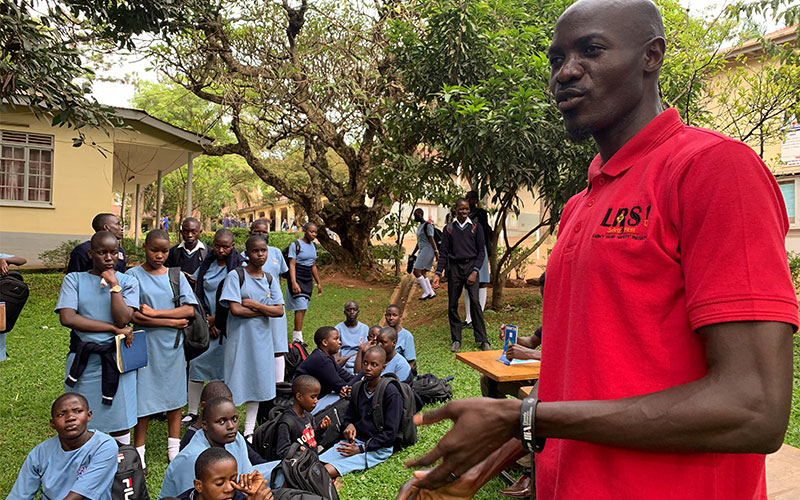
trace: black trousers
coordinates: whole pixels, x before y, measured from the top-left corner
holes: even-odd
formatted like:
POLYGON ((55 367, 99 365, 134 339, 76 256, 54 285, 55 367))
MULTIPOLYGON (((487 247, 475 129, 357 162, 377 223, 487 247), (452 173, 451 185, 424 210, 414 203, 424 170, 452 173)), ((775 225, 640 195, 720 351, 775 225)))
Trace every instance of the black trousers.
POLYGON ((460 261, 449 260, 447 269, 448 283, 448 315, 452 340, 461 342, 463 325, 458 312, 458 303, 464 289, 466 289, 470 300, 472 323, 475 341, 479 343, 488 342, 483 312, 480 306, 479 297, 479 283, 477 277, 473 285, 467 285, 467 279, 474 269, 474 259, 460 261))

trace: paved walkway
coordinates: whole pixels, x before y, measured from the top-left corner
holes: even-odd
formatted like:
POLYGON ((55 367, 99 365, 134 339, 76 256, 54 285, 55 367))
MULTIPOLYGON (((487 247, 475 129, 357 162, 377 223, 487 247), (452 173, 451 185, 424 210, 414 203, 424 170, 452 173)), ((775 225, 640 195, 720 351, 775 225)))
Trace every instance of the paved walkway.
POLYGON ((767 456, 766 462, 768 500, 800 500, 800 449, 784 444, 778 452, 767 456))

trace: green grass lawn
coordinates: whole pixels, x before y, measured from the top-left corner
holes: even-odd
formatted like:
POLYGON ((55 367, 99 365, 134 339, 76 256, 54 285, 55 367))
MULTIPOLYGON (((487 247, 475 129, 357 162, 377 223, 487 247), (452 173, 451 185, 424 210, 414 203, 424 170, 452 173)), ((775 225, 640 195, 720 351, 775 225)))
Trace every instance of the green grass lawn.
MULTIPOLYGON (((62 274, 25 274, 33 293, 14 331, 7 335, 9 359, 0 364, 0 461, 0 499, 6 496, 26 455, 34 445, 55 434, 48 426, 50 404, 63 390, 64 362, 68 348, 68 335, 53 312, 62 274)), ((413 299, 403 324, 415 335, 420 373, 433 373, 441 377, 454 374, 453 391, 457 398, 478 396, 480 392, 478 373, 455 360, 449 350, 450 342, 446 311, 446 298, 442 293, 437 299, 420 303, 413 299)), ((395 455, 388 461, 364 473, 356 473, 345 477, 340 495, 344 499, 392 499, 400 486, 411 477, 411 472, 403 467, 402 462, 409 457, 419 455, 433 446, 449 427, 449 422, 419 429, 419 442, 395 455)), ((309 342, 315 329, 326 324, 334 325, 343 319, 343 305, 346 300, 358 300, 361 309, 360 320, 368 325, 377 323, 391 294, 391 288, 379 285, 336 284, 332 280, 325 282, 324 294, 313 299, 304 330, 309 342)), ((502 312, 486 311, 487 328, 493 343, 498 347, 497 332, 501 322, 519 325, 522 334, 528 334, 540 323, 541 299, 537 289, 509 290, 506 309, 502 312)), ((166 422, 152 421, 147 439, 148 485, 152 497, 156 498, 166 465, 166 422)), ((794 394, 791 420, 785 442, 800 447, 800 339, 796 335, 794 344, 795 360, 794 394)), ((504 499, 498 492, 504 485, 496 478, 474 497, 480 499, 504 499)), ((474 349, 470 330, 465 330, 464 349, 474 349)))

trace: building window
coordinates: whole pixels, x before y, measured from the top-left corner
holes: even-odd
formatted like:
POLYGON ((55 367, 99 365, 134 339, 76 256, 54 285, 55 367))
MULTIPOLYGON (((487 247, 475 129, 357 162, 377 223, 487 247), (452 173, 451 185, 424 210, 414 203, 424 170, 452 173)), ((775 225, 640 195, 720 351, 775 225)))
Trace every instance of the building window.
POLYGON ((22 132, 0 131, 0 201, 13 201, 51 204, 52 198, 53 137, 39 134, 31 134, 22 132))
POLYGON ((791 181, 779 182, 779 186, 785 202, 788 219, 790 224, 795 224, 795 208, 796 204, 795 197, 795 180, 789 180, 791 181))

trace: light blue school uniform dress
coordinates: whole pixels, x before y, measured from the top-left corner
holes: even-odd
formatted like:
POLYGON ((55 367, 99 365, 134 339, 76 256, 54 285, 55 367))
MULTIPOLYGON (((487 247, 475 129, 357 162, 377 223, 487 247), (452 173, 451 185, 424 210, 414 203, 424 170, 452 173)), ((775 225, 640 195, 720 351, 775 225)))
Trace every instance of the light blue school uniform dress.
MULTIPOLYGON (((265 316, 250 318, 241 318, 229 312, 226 329, 228 337, 224 351, 224 379, 233 394, 233 402, 238 406, 248 401, 265 401, 273 399, 276 394, 276 383, 274 365, 274 351, 272 333, 270 326, 271 319, 265 316)), ((243 298, 248 298, 266 305, 282 305, 279 280, 273 279, 270 285, 266 276, 254 278, 245 271, 245 279, 240 289, 238 275, 235 270, 227 274, 220 301, 241 303, 243 298)))
MULTIPOLYGON (((197 382, 224 381, 224 347, 225 337, 210 338, 209 348, 199 356, 189 362, 189 380, 197 382)), ((220 283, 224 280, 228 273, 226 265, 219 266, 214 262, 205 273, 203 284, 203 292, 210 311, 208 311, 210 315, 216 315, 216 293, 220 283)))
MULTIPOLYGON (((288 254, 289 258, 296 258, 296 264, 308 266, 312 266, 317 258, 317 253, 316 246, 312 243, 308 243, 304 240, 300 238, 300 251, 298 255, 295 243, 290 244, 288 254)), ((291 293, 291 282, 287 279, 285 296, 286 304, 286 310, 292 311, 301 310, 308 310, 310 299, 307 297, 293 297, 291 293)))
MULTIPOLYGON (((92 427, 106 433, 128 430, 136 424, 138 416, 137 405, 137 375, 136 370, 120 374, 118 388, 111 405, 102 405, 101 376, 101 363, 99 354, 91 354, 88 359, 87 366, 74 387, 64 386, 65 392, 77 392, 86 397, 93 414, 92 427)), ((68 273, 63 280, 55 311, 62 309, 74 309, 83 317, 113 324, 111 310, 111 296, 108 286, 100 287, 100 276, 84 272, 68 273)), ((116 271, 116 277, 122 289, 121 293, 125 304, 136 309, 139 309, 139 284, 136 278, 116 271)), ((85 332, 74 330, 83 342, 110 343, 115 340, 112 332, 85 332)), ((76 353, 69 353, 66 358, 65 377, 68 375, 76 353)))
POLYGON ((9 500, 26 500, 33 499, 41 486, 42 500, 62 500, 70 491, 94 500, 111 500, 111 490, 114 477, 117 471, 117 463, 118 447, 113 438, 99 431, 94 431, 93 436, 82 446, 76 450, 64 451, 57 436, 47 439, 36 446, 27 456, 20 470, 16 481, 8 497, 9 500))
MULTIPOLYGON (((276 354, 288 352, 288 330, 286 318, 286 310, 284 310, 284 314, 276 318, 270 318, 270 327, 272 331, 273 341, 273 347, 276 354)), ((280 275, 288 271, 288 266, 280 249, 270 246, 268 249, 268 256, 266 261, 262 268, 263 271, 272 275, 274 281, 280 281, 280 275)), ((283 296, 281 291, 281 300, 284 300, 283 296)))
MULTIPOLYGON (((179 408, 187 403, 185 359, 183 349, 183 335, 181 335, 178 348, 174 348, 177 332, 176 328, 162 327, 148 327, 136 325, 136 329, 145 330, 148 356, 148 364, 137 371, 137 396, 138 416, 142 417, 179 408)), ((128 269, 127 274, 134 277, 139 281, 140 304, 146 304, 154 309, 171 309, 176 307, 173 298, 173 293, 167 272, 161 275, 152 275, 140 266, 128 269)), ((180 272, 179 279, 180 305, 197 304, 197 300, 185 276, 180 272)))
MULTIPOLYGON (((0 362, 1 362, 7 359, 6 342, 6 333, 0 333, 0 362)), ((11 258, 15 255, 0 253, 0 258, 11 258)))
POLYGON ((435 256, 434 249, 431 245, 428 236, 433 237, 434 235, 434 227, 432 223, 422 222, 416 230, 418 249, 417 257, 413 267, 413 268, 427 272, 431 270, 435 256))
POLYGON ((412 372, 411 368, 407 360, 402 356, 398 352, 391 361, 387 362, 383 371, 382 374, 391 373, 395 374, 400 382, 406 382, 410 379, 412 372))
MULTIPOLYGON (((185 491, 192 488, 195 475, 194 465, 200 454, 211 446, 204 434, 204 430, 197 430, 188 445, 169 463, 164 476, 160 493, 158 498, 171 497, 176 497, 185 491)), ((273 468, 281 462, 273 461, 253 466, 249 460, 246 443, 241 433, 237 433, 235 440, 225 445, 225 449, 233 455, 236 460, 239 475, 259 470, 268 482, 273 468)))
POLYGON ((413 335, 409 331, 403 328, 398 333, 398 338, 396 346, 396 351, 409 361, 414 361, 416 358, 415 344, 413 335))
MULTIPOLYGON (((358 322, 356 326, 351 328, 346 325, 344 321, 334 326, 339 333, 341 342, 340 353, 342 357, 352 354, 357 354, 360 342, 367 342, 369 328, 365 323, 358 322)), ((345 367, 352 372, 355 362, 355 355, 347 360, 345 367)))

